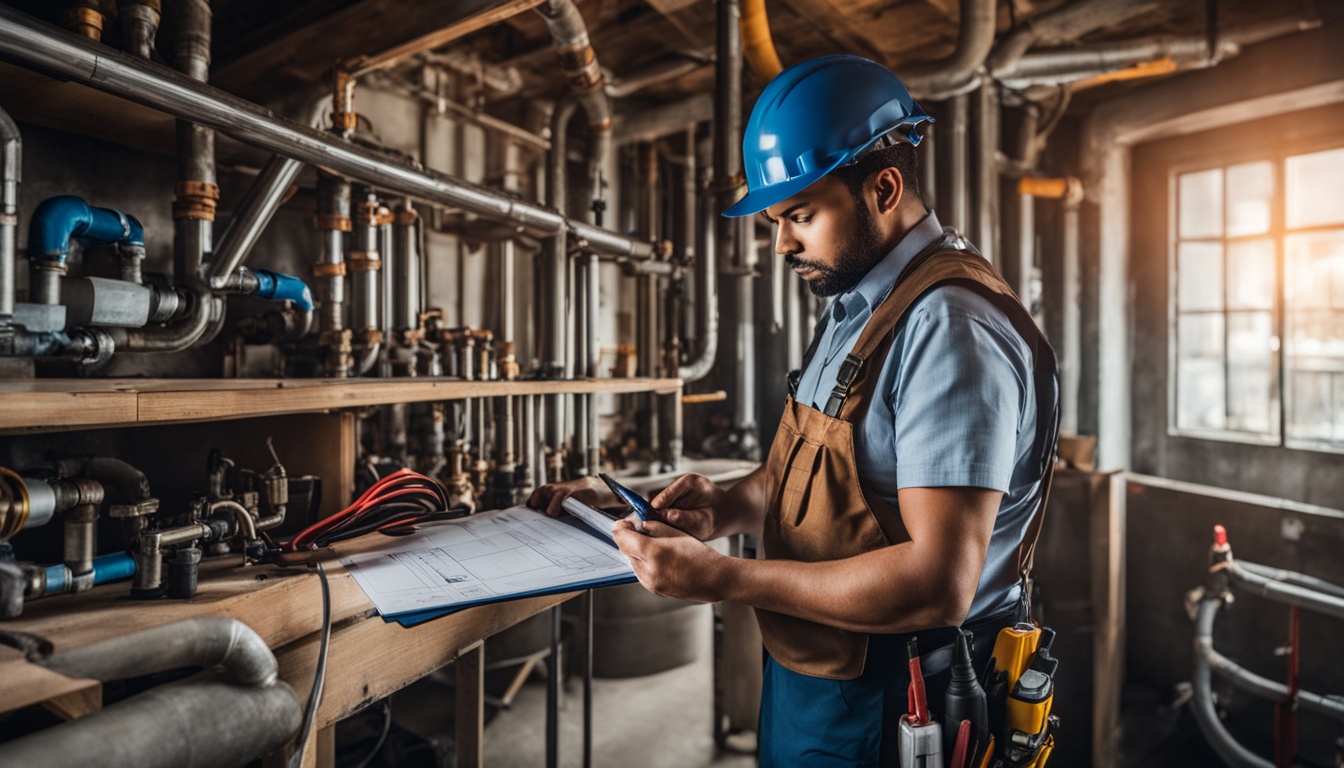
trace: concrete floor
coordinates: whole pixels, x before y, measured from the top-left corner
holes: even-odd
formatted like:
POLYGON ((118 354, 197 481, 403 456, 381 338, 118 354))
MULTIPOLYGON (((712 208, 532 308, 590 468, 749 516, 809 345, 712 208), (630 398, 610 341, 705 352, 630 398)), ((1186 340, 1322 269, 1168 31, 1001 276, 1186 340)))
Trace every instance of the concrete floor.
MULTIPOLYGON (((713 682, 711 638, 706 636, 697 660, 683 666, 644 677, 593 680, 593 765, 597 768, 638 765, 648 768, 696 768, 704 765, 719 768, 749 768, 756 765, 755 755, 718 750, 713 737, 713 682)), ((515 699, 510 708, 497 714, 485 729, 485 765, 504 767, 545 765, 545 679, 535 674, 515 699)), ((582 678, 571 678, 561 709, 560 766, 582 766, 582 678)))

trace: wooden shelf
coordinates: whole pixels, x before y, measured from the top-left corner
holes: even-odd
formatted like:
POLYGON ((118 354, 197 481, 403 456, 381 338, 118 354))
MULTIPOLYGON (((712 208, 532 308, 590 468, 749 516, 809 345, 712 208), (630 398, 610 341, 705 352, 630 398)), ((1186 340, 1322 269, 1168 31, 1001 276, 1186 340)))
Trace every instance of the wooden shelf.
POLYGON ((310 379, 145 379, 0 381, 0 430, 13 432, 84 427, 102 427, 217 420, 351 408, 382 404, 421 402, 514 395, 653 392, 668 394, 681 390, 682 380, 641 378, 577 380, 471 381, 438 377, 398 379, 364 379, 342 380, 310 379))

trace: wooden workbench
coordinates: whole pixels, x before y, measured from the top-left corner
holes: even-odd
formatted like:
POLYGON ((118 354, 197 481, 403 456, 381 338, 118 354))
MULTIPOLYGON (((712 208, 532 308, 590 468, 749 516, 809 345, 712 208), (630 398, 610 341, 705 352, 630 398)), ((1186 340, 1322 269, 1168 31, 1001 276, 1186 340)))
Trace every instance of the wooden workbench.
MULTIPOLYGON (((332 629, 324 690, 305 764, 330 764, 331 725, 452 661, 458 663, 457 766, 480 765, 482 740, 482 640, 572 597, 578 593, 520 600, 468 609, 409 629, 383 621, 348 572, 335 560, 326 565, 330 589, 332 629)), ((29 602, 20 619, 3 622, 0 629, 32 633, 50 640, 59 652, 187 618, 210 615, 233 617, 253 628, 276 653, 281 678, 291 685, 305 707, 312 684, 323 618, 319 576, 311 569, 242 565, 240 554, 203 560, 198 593, 190 600, 135 601, 129 597, 129 582, 108 583, 81 594, 56 597, 29 602)), ((18 651, 0 645, 0 714, 38 704, 64 718, 78 717, 102 707, 101 683, 71 679, 26 661, 18 651)), ((346 545, 342 552, 355 552, 365 547, 346 545)))

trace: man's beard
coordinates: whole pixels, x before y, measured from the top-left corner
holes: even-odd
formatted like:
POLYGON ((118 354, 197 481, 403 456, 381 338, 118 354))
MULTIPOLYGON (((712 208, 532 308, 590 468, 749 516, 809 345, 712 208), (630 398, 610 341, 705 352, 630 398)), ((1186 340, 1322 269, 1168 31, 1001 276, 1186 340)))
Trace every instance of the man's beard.
POLYGON ((811 292, 817 297, 829 297, 852 290, 868 272, 885 254, 881 252, 881 238, 874 219, 866 205, 861 200, 857 207, 857 218, 852 236, 840 248, 835 266, 828 266, 794 257, 787 260, 792 267, 815 270, 819 276, 807 280, 811 292))

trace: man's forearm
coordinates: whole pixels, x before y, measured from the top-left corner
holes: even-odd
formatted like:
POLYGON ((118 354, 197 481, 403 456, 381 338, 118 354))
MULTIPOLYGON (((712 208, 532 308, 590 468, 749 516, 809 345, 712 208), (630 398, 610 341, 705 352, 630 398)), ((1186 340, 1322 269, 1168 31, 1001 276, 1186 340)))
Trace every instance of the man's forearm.
POLYGON ((740 533, 758 533, 762 531, 766 513, 767 495, 765 466, 761 466, 741 479, 727 490, 722 508, 716 510, 714 534, 710 538, 719 538, 740 533))

